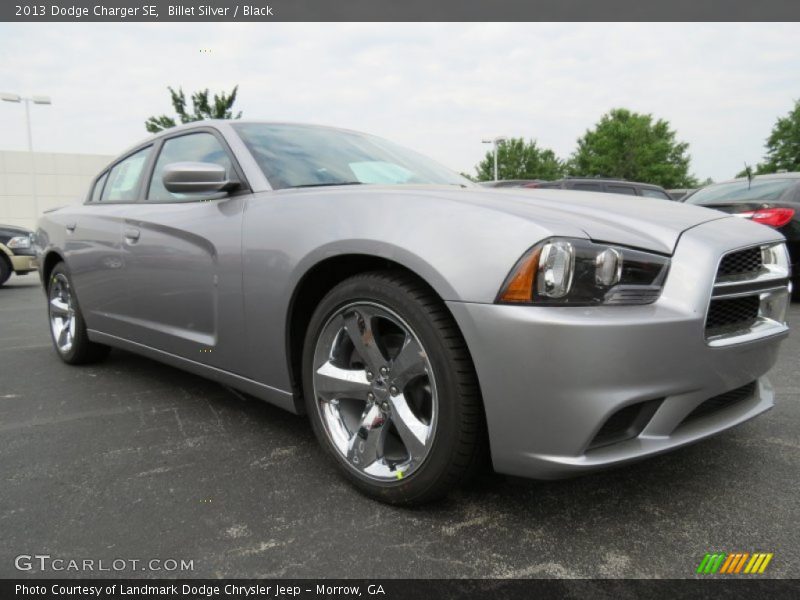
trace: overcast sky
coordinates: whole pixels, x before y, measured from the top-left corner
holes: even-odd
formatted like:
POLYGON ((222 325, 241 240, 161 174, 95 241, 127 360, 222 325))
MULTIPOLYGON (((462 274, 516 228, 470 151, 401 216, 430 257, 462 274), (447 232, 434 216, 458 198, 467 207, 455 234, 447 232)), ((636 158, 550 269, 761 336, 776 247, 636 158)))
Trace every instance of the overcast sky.
MULTIPOLYGON (((51 95, 53 106, 32 106, 34 146, 41 151, 115 154, 147 135, 142 123, 152 114, 172 113, 166 86, 226 90, 240 84, 238 106, 246 118, 323 123, 375 133, 420 151, 454 169, 471 173, 487 148, 480 138, 501 135, 532 137, 564 158, 573 151, 576 139, 612 107, 625 107, 669 120, 681 140, 689 142, 694 175, 722 180, 762 158, 763 144, 776 118, 787 113, 800 94, 800 24, 257 24, 0 24, 0 92, 51 95)), ((0 103, 0 149, 26 149, 24 113, 21 105, 0 103)))

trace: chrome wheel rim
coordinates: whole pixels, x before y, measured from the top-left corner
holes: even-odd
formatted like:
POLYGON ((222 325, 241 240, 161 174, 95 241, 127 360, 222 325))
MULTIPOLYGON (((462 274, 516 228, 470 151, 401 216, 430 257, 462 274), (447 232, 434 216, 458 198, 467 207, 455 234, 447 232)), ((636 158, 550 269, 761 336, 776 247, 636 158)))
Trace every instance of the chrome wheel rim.
POLYGON ((70 351, 74 343, 76 324, 74 303, 69 282, 64 274, 60 273, 55 275, 50 287, 49 298, 49 313, 52 336, 57 349, 63 354, 70 351))
POLYGON ((427 458, 433 443, 438 413, 438 398, 435 379, 428 355, 417 336, 406 322, 390 309, 373 302, 357 302, 340 308, 329 318, 317 340, 313 362, 313 392, 318 413, 331 444, 350 468, 369 479, 384 482, 401 480, 417 471, 427 458))

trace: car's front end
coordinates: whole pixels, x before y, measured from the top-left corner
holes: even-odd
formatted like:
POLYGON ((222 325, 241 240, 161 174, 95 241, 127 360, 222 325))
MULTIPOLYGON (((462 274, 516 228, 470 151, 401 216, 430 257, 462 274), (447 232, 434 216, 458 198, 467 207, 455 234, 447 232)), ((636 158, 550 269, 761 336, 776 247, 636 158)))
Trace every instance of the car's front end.
POLYGON ((714 209, 745 219, 771 227, 785 237, 787 247, 791 260, 795 298, 800 297, 800 173, 779 173, 768 175, 760 175, 750 179, 742 178, 709 186, 693 194, 687 199, 687 203, 714 209))
MULTIPOLYGON (((773 406, 773 392, 765 375, 774 364, 780 342, 788 332, 784 317, 789 299, 788 259, 781 235, 739 219, 725 218, 700 224, 681 233, 672 256, 654 255, 653 283, 638 292, 632 287, 623 295, 606 293, 606 301, 585 293, 575 302, 558 302, 559 276, 541 272, 542 256, 533 260, 541 278, 551 277, 539 291, 556 290, 556 298, 518 297, 527 284, 536 287, 536 272, 518 286, 508 281, 495 304, 448 302, 466 338, 476 366, 484 398, 494 466, 499 472, 537 478, 556 478, 634 461, 691 443, 748 420, 773 406)), ((597 280, 610 276, 602 267, 603 245, 598 245, 597 280)), ((582 275, 573 273, 573 284, 582 275)))
POLYGON ((4 273, 7 269, 6 277, 12 273, 22 275, 34 271, 37 267, 33 236, 32 232, 23 228, 11 226, 0 226, 0 261, 4 261, 4 273))

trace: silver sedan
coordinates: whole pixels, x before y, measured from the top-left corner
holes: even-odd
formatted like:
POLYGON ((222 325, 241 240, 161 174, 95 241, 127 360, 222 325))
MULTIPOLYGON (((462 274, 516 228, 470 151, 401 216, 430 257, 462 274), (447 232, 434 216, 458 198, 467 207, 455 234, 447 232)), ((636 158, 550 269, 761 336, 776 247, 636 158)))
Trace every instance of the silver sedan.
POLYGON ((626 463, 695 442, 758 415, 774 404, 767 373, 786 334, 789 266, 783 238, 769 228, 702 208, 639 198, 558 190, 482 188, 411 151, 370 135, 326 127, 275 123, 207 121, 167 130, 131 148, 98 174, 83 205, 49 212, 42 218, 35 238, 56 353, 70 365, 99 360, 113 347, 139 353, 215 380, 296 413, 306 413, 321 444, 344 475, 363 492, 389 503, 414 504, 438 498, 489 461, 498 472, 537 478, 555 478, 626 463))

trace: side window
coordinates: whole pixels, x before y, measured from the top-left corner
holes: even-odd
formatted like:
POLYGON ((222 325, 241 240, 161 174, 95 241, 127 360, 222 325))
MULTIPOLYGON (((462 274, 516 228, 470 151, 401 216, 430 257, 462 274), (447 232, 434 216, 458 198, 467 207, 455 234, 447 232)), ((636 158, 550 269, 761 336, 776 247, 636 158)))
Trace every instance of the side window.
POLYGON ((164 142, 151 179, 147 199, 153 201, 175 201, 192 197, 186 194, 174 194, 166 190, 163 184, 162 178, 165 167, 171 163, 180 162, 203 162, 217 164, 225 168, 229 178, 232 173, 232 165, 229 155, 218 140, 212 133, 200 132, 169 139, 164 142))
POLYGON ((642 188, 641 193, 642 196, 647 197, 668 200, 673 200, 670 196, 663 192, 659 190, 654 189, 642 188))
POLYGON ((98 178, 93 189, 91 197, 91 202, 99 202, 106 181, 108 177, 108 171, 98 178))
POLYGON ((636 195, 636 192, 634 188, 629 186, 611 185, 607 185, 607 192, 612 193, 630 195, 636 195))
POLYGON ((574 183, 573 189, 577 190, 588 191, 594 191, 601 192, 602 190, 600 184, 596 183, 574 183))
POLYGON ((118 201, 135 201, 138 183, 152 147, 147 147, 116 164, 109 172, 105 186, 102 192, 101 202, 118 201))

